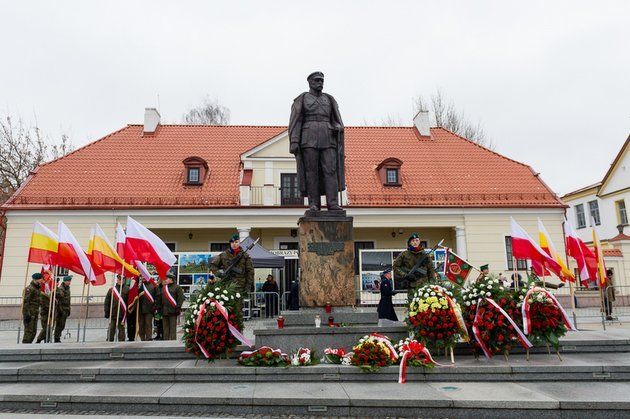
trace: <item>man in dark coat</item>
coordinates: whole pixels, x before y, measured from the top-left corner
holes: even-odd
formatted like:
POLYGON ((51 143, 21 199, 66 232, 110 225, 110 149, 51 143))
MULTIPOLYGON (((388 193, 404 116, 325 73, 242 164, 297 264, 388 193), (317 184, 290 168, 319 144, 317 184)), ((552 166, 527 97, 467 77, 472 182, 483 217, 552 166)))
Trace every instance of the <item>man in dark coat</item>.
POLYGON ((321 194, 326 196, 328 210, 337 211, 341 210, 338 198, 338 192, 345 190, 344 161, 344 144, 343 125, 337 103, 332 96, 323 92, 324 75, 320 72, 314 72, 308 76, 309 91, 303 93, 296 98, 292 106, 288 130, 290 139, 290 152, 296 156, 298 183, 302 196, 308 197, 309 211, 319 211, 321 207, 321 194))
POLYGON ((433 263, 433 259, 430 254, 426 257, 414 274, 409 274, 419 259, 425 255, 425 249, 421 246, 419 235, 413 232, 408 239, 407 244, 408 248, 397 257, 394 262, 394 274, 398 285, 401 284, 401 288, 407 288, 409 297, 412 298, 416 289, 426 283, 435 279, 436 273, 433 263))
POLYGON ((269 274, 265 282, 262 287, 262 291, 264 292, 265 300, 265 307, 266 317, 272 317, 278 314, 278 296, 279 290, 278 285, 275 281, 273 275, 269 274))
POLYGON ((395 321, 399 321, 394 309, 392 300, 392 296, 397 293, 393 290, 391 269, 387 269, 380 274, 381 279, 380 288, 381 297, 377 308, 379 319, 387 319, 395 321))
POLYGON ((240 245, 239 234, 233 234, 229 240, 230 247, 214 258, 211 263, 210 269, 213 274, 223 280, 229 280, 233 281, 237 284, 236 291, 240 293, 242 300, 252 289, 254 281, 254 268, 252 260, 248 254, 244 252, 240 245), (243 255, 231 271, 227 273, 225 271, 231 266, 233 262, 241 254, 243 255))
POLYGON ((54 342, 58 343, 61 342, 61 337, 62 333, 65 328, 67 318, 71 315, 71 295, 70 288, 72 276, 68 276, 64 276, 62 283, 56 291, 56 301, 55 317, 54 342))
POLYGON ((175 275, 172 271, 168 271, 162 287, 159 290, 156 298, 156 302, 161 308, 163 327, 163 340, 177 340, 177 318, 181 313, 182 306, 184 302, 185 298, 182 288, 178 284, 174 283, 175 275))
POLYGON ((28 344, 32 343, 36 336, 41 294, 41 288, 42 274, 38 272, 33 274, 31 283, 25 288, 24 292, 22 309, 22 313, 24 325, 24 334, 22 343, 28 344))

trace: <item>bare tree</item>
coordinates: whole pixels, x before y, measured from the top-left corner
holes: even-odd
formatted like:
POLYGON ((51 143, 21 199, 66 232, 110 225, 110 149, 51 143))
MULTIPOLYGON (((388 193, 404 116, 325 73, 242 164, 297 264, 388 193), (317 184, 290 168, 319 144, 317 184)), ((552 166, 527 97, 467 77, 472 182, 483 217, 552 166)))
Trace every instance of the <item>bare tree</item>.
POLYGON ((73 148, 67 135, 63 134, 60 143, 54 144, 42 134, 38 126, 27 126, 21 118, 14 119, 10 116, 0 118, 0 183, 3 187, 12 192, 18 189, 33 169, 45 161, 63 156, 73 148))
POLYGON ((458 110, 452 100, 448 99, 442 91, 438 90, 435 94, 431 96, 429 104, 421 95, 416 97, 415 102, 416 111, 427 110, 432 114, 433 120, 433 125, 447 129, 452 132, 489 149, 493 150, 495 146, 489 137, 488 138, 481 124, 478 121, 476 124, 469 121, 464 111, 458 110))
POLYGON ((229 124, 230 114, 230 110, 227 108, 219 104, 216 100, 212 100, 206 95, 201 105, 192 108, 185 114, 184 114, 182 119, 184 123, 195 125, 225 125, 229 124))

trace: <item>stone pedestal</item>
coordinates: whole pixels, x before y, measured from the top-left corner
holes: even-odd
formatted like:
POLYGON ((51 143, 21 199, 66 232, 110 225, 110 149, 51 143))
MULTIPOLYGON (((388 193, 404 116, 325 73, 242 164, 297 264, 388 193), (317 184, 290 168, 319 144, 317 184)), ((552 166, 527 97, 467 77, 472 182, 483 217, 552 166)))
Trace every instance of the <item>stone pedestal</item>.
POLYGON ((355 304, 354 288, 354 247, 352 234, 353 228, 353 218, 345 216, 345 211, 340 215, 330 216, 325 210, 311 215, 308 210, 306 216, 299 219, 299 246, 300 286, 300 307, 322 307, 328 302, 334 306, 350 306, 355 304))

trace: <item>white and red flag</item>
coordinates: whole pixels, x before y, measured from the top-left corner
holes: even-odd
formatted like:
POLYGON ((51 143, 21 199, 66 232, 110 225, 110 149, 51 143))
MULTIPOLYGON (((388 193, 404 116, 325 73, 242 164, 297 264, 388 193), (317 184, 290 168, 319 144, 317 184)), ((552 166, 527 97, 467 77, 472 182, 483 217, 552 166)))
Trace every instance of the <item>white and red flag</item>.
POLYGON ((602 248, 600 241, 595 228, 595 220, 591 215, 591 221, 593 241, 597 265, 597 270, 601 287, 605 286, 607 281, 606 268, 602 248))
POLYGON ((88 257, 68 227, 61 221, 58 222, 58 236, 59 240, 58 253, 56 261, 57 265, 68 269, 82 276, 93 285, 103 285, 106 281, 103 271, 97 266, 91 263, 88 257))
MULTIPOLYGON (((512 254, 517 259, 530 259, 533 263, 533 267, 537 267, 536 263, 540 266, 544 266, 552 272, 560 272, 561 268, 559 264, 544 251, 512 217, 510 217, 512 234, 512 254)), ((539 274, 544 275, 544 271, 539 274)))
POLYGON ((554 273, 563 281, 568 281, 575 282, 575 277, 569 269, 561 256, 557 251, 551 239, 551 237, 544 226, 540 218, 538 218, 539 240, 541 248, 557 262, 561 269, 554 273))
POLYGON ((116 251, 124 260, 133 262, 133 264, 140 273, 145 281, 150 281, 153 285, 157 285, 156 281, 153 278, 146 268, 146 266, 139 260, 137 260, 137 255, 134 249, 127 243, 125 231, 119 222, 116 229, 116 244, 115 242, 116 251))
POLYGON ((570 222, 565 218, 564 222, 565 226, 566 246, 568 255, 574 258, 577 264, 581 281, 584 286, 587 286, 587 280, 596 280, 596 275, 597 265, 595 256, 593 253, 579 237, 576 231, 570 222))
POLYGON ((128 216, 127 220, 126 245, 132 247, 136 253, 136 260, 139 260, 151 263, 154 265, 160 278, 165 279, 166 273, 176 261, 176 257, 161 239, 148 229, 128 216))

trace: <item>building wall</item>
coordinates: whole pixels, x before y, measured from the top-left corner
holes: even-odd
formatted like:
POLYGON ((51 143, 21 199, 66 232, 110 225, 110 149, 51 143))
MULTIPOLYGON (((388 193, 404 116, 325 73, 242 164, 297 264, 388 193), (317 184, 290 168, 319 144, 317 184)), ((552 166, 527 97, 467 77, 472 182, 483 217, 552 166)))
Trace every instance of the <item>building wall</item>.
MULTIPOLYGON (((510 215, 537 241, 537 217, 541 218, 559 252, 564 253, 561 224, 563 215, 563 209, 426 209, 410 208, 368 209, 357 208, 348 210, 348 214, 354 218, 354 241, 374 241, 376 248, 405 248, 407 237, 415 231, 432 246, 444 238, 444 244, 458 252, 455 231, 455 227, 463 227, 469 262, 476 266, 489 263, 492 272, 504 272, 507 268, 504 237, 510 235, 510 215)), ((297 221, 303 214, 303 209, 271 208, 266 210, 256 209, 185 210, 138 210, 129 214, 136 220, 152 230, 166 242, 175 242, 177 251, 208 251, 210 242, 225 242, 239 229, 249 230, 249 236, 261 239, 260 244, 269 249, 273 249, 282 241, 295 241, 290 230, 298 228, 297 221), (194 238, 189 239, 190 232, 194 238)), ((116 223, 126 224, 126 211, 9 211, 4 263, 0 275, 0 296, 18 296, 22 293, 25 278, 40 270, 40 265, 31 264, 27 267, 27 257, 34 220, 39 221, 56 232, 59 219, 65 222, 81 244, 87 248, 90 229, 97 222, 114 245, 116 223)), ((74 295, 80 295, 83 281, 75 280, 72 285, 74 295)), ((91 293, 95 295, 104 295, 107 287, 97 287, 91 293)))

